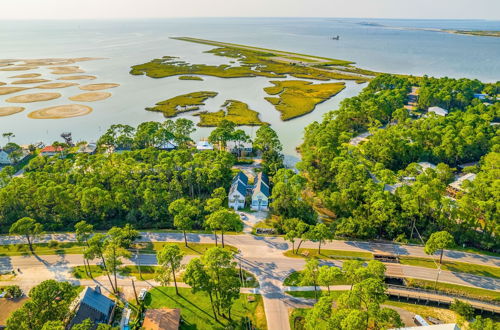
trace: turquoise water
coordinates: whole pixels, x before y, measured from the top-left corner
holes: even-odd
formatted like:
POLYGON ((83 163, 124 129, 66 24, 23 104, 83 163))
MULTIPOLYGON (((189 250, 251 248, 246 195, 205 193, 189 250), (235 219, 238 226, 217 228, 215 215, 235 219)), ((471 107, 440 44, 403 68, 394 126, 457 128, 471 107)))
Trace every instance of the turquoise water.
MULTIPOLYGON (((0 58, 88 57, 106 57, 102 60, 79 63, 88 74, 99 76, 97 80, 89 82, 115 82, 123 86, 109 90, 114 93, 111 99, 89 103, 94 109, 93 113, 85 117, 57 120, 35 120, 25 117, 29 112, 46 106, 73 103, 66 98, 82 91, 74 87, 56 90, 64 95, 60 99, 29 104, 24 112, 0 118, 0 132, 14 131, 17 143, 32 143, 40 140, 49 143, 57 139, 62 131, 72 131, 75 140, 94 140, 112 123, 124 123, 134 125, 147 120, 163 120, 162 114, 143 111, 145 107, 179 94, 200 90, 212 90, 220 93, 217 97, 207 102, 206 109, 214 112, 227 99, 237 99, 249 104, 252 109, 260 111, 262 119, 271 123, 281 136, 287 155, 293 156, 295 147, 300 144, 303 128, 312 121, 319 120, 325 112, 335 109, 343 98, 356 95, 364 86, 351 83, 336 97, 318 106, 313 113, 284 123, 279 120, 279 114, 264 98, 263 88, 270 85, 268 79, 262 77, 229 79, 206 77, 204 81, 180 81, 175 77, 159 79, 128 75, 129 67, 165 55, 173 55, 194 63, 227 64, 228 59, 202 53, 212 47, 168 39, 172 36, 188 36, 250 45, 355 61, 359 67, 386 72, 422 75, 476 78, 485 81, 496 81, 500 79, 500 38, 468 36, 413 29, 426 28, 500 30, 500 21, 460 20, 443 20, 306 19, 302 18, 270 19, 183 19, 84 21, 0 21, 0 58), (331 35, 340 35, 340 41, 329 40, 331 35)), ((9 76, 28 72, 0 72, 0 81, 10 82, 9 76)), ((0 106, 13 105, 3 100, 22 93, 0 96, 0 106)), ((210 129, 199 129, 195 138, 207 136, 210 129)), ((51 78, 47 71, 33 70, 51 78)), ((255 129, 248 128, 248 133, 253 134, 255 129)))

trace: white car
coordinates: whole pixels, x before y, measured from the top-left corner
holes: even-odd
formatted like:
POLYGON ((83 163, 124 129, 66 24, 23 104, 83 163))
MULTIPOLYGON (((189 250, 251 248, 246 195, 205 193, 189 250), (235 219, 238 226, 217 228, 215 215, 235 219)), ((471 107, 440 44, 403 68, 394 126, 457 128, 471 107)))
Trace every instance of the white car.
POLYGON ((141 301, 143 301, 146 297, 148 290, 146 288, 142 288, 140 292, 138 298, 141 301))
POLYGON ((246 220, 247 218, 247 216, 243 213, 239 213, 241 219, 246 220))

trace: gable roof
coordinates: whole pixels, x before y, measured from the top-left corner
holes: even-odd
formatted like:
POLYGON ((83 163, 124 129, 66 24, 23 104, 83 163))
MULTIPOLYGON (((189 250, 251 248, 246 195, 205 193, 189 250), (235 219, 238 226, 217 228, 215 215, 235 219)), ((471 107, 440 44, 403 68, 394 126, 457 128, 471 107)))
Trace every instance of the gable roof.
POLYGON ((477 174, 472 173, 468 173, 460 177, 453 182, 448 185, 457 190, 463 190, 462 185, 465 181, 472 181, 475 179, 476 175, 477 174))
POLYGON ((445 109, 440 107, 434 106, 435 107, 430 107, 428 108, 428 112, 432 112, 438 115, 442 116, 446 116, 448 114, 448 110, 445 109))
POLYGON ((112 312, 115 304, 112 300, 101 294, 99 286, 94 289, 87 287, 80 295, 80 299, 78 308, 73 319, 72 318, 71 324, 77 324, 82 322, 89 317, 93 322, 108 322, 112 312))
POLYGON ((248 176, 246 175, 241 171, 233 178, 233 183, 238 180, 239 180, 246 185, 248 184, 248 176))
POLYGON ((145 330, 175 330, 179 329, 180 317, 180 309, 176 308, 172 309, 166 308, 161 308, 159 309, 147 309, 145 315, 144 320, 142 326, 145 330))
POLYGON ((259 193, 262 193, 267 197, 271 196, 270 195, 269 180, 267 175, 262 172, 258 174, 257 179, 254 190, 253 191, 253 196, 255 196, 259 193))
POLYGON ((231 195, 236 191, 242 195, 242 196, 246 196, 247 185, 248 183, 248 178, 244 173, 240 171, 233 179, 232 183, 230 188, 229 195, 231 195))
POLYGON ((48 152, 59 152, 63 151, 63 148, 59 146, 55 147, 51 145, 49 146, 44 147, 41 151, 41 153, 48 152))

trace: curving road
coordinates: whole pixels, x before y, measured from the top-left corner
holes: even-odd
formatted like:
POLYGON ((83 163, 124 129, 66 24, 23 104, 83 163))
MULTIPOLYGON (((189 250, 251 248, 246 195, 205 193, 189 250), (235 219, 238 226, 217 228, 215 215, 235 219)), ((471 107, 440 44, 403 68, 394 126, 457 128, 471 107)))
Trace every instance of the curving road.
MULTIPOLYGON (((301 270, 305 263, 304 259, 284 257, 283 253, 292 247, 280 237, 264 237, 249 235, 225 235, 225 242, 239 248, 241 253, 236 256, 237 261, 241 263, 242 267, 256 275, 260 284, 258 291, 263 295, 266 314, 269 329, 289 329, 288 310, 297 305, 297 300, 291 299, 285 292, 282 282, 293 271, 301 270)), ((0 257, 0 271, 4 272, 19 268, 22 272, 13 280, 26 290, 44 280, 51 278, 59 280, 70 280, 78 284, 93 285, 94 281, 78 281, 71 277, 71 267, 83 264, 82 255, 52 255, 50 256, 30 256, 0 257)), ((364 242, 337 241, 324 244, 323 249, 329 249, 378 253, 383 252, 407 256, 428 257, 420 246, 410 246, 364 242)), ((442 271, 439 281, 493 290, 500 290, 500 280, 468 274, 446 271, 442 271)), ((404 276, 429 280, 435 280, 438 270, 398 264, 387 264, 387 274, 394 276, 404 276)), ((480 265, 500 266, 500 258, 455 251, 446 251, 443 259, 472 263, 480 265)), ((162 241, 183 242, 183 235, 179 233, 159 233, 143 232, 141 241, 162 241)), ((51 240, 62 242, 76 241, 73 233, 44 235, 35 242, 47 242, 51 240)), ((156 265, 156 257, 152 255, 140 255, 124 262, 128 264, 156 265)), ((188 234, 189 242, 206 243, 214 243, 214 235, 198 234, 188 234)), ((0 244, 9 244, 24 243, 21 237, 3 236, 0 240, 0 244)), ((131 281, 126 279, 120 279, 120 286, 131 287, 131 281)), ((318 244, 311 242, 304 242, 301 247, 316 248, 318 244)), ((324 263, 341 267, 342 261, 329 261, 324 263)), ((139 287, 155 284, 154 283, 138 283, 139 287)), ((186 262, 195 256, 186 256, 183 261, 186 262)), ((102 284, 106 287, 106 280, 102 280, 102 284)))

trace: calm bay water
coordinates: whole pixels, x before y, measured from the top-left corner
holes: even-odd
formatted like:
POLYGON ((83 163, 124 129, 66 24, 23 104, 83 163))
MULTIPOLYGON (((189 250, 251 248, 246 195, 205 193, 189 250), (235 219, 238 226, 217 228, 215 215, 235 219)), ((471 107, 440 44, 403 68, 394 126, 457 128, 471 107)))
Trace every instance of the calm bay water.
MULTIPOLYGON (((284 123, 280 121, 278 112, 264 100, 265 95, 263 88, 270 85, 268 79, 262 77, 229 79, 205 77, 205 81, 180 81, 175 77, 156 79, 128 74, 130 66, 166 55, 178 56, 191 63, 228 64, 228 59, 203 53, 212 47, 168 39, 172 36, 189 36, 355 61, 359 67, 385 72, 421 75, 477 78, 488 82, 500 80, 500 38, 477 37, 419 30, 414 28, 500 30, 500 21, 458 20, 385 20, 363 19, 242 19, 232 18, 228 19, 183 19, 84 21, 0 21, 0 58, 103 57, 107 59, 78 63, 87 73, 99 77, 93 82, 106 82, 121 83, 120 87, 111 89, 113 96, 107 100, 89 103, 95 110, 90 115, 71 119, 51 120, 35 120, 27 118, 28 112, 47 106, 73 103, 66 98, 81 92, 77 87, 56 90, 64 95, 56 100, 27 104, 24 112, 0 118, 0 132, 15 132, 15 141, 21 144, 42 141, 49 143, 59 138, 59 134, 65 131, 72 132, 75 140, 93 141, 113 123, 136 125, 147 120, 164 120, 160 113, 147 112, 143 108, 176 95, 201 90, 219 91, 218 97, 207 101, 206 110, 216 111, 226 99, 235 99, 248 103, 252 109, 260 111, 263 120, 271 123, 278 132, 290 157, 295 155, 294 149, 300 143, 304 126, 315 120, 320 120, 324 113, 335 109, 343 98, 358 94, 364 86, 348 82, 347 88, 334 98, 319 105, 313 113, 284 123), (329 40, 332 35, 340 35, 340 41, 329 40)), ((48 79, 57 79, 44 68, 30 71, 0 72, 0 81, 10 82, 9 77, 20 73, 40 72, 48 79)), ((195 138, 208 136, 210 129, 198 129, 195 138)), ((0 96, 0 106, 8 106, 4 99, 16 94, 0 96)), ((256 129, 248 128, 251 135, 256 129)))

